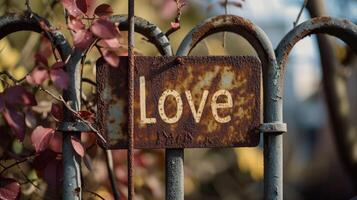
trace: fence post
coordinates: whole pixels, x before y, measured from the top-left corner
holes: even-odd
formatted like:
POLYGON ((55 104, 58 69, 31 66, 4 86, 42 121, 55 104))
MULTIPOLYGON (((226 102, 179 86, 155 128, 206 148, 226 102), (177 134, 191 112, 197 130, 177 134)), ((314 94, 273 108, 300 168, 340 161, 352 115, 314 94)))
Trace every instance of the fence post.
POLYGON ((184 198, 184 149, 167 149, 165 153, 166 167, 166 200, 183 200, 184 198))
MULTIPOLYGON (((63 170, 64 174, 63 185, 63 200, 82 200, 81 168, 81 158, 74 150, 71 143, 71 137, 75 137, 80 139, 80 132, 63 132, 63 143, 62 147, 63 153, 63 170)), ((66 102, 70 102, 70 106, 76 111, 79 111, 81 107, 81 68, 80 61, 82 57, 82 52, 76 50, 71 56, 66 65, 66 71, 69 76, 69 85, 67 89, 63 92, 63 96, 66 102)), ((74 122, 75 120, 72 113, 67 109, 65 109, 64 116, 64 122, 74 122)))

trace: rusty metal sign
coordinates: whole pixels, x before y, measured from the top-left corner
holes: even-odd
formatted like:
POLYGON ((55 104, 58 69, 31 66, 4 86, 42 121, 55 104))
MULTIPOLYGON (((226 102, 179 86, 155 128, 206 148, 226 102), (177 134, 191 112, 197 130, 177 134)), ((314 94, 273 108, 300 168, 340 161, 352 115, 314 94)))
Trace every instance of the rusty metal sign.
MULTIPOLYGON (((256 146, 259 142, 259 135, 257 130, 261 122, 261 64, 257 58, 243 56, 223 56, 197 57, 192 56, 182 57, 151 57, 139 56, 135 58, 134 117, 134 140, 135 148, 185 148, 208 147, 229 147, 256 146)), ((98 106, 97 121, 99 131, 107 138, 109 148, 115 149, 120 148, 127 148, 128 86, 128 62, 127 57, 120 57, 120 66, 112 67, 101 60, 97 62, 98 106)))

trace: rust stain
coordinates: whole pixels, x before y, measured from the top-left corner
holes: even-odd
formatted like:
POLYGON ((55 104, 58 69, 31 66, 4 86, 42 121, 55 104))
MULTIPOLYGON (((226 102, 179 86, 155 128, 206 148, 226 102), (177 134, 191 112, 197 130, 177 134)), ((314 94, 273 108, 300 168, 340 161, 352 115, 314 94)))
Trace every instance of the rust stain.
MULTIPOLYGON (((259 135, 256 130, 261 122, 261 65, 258 59, 251 57, 228 56, 194 57, 150 57, 138 56, 136 60, 135 70, 134 123, 134 140, 135 148, 186 148, 256 146, 259 142, 259 135)), ((126 57, 121 57, 119 67, 115 68, 111 67, 101 60, 97 64, 98 100, 98 127, 101 133, 107 138, 109 148, 127 148, 127 123, 128 111, 127 106, 128 84, 127 71, 128 62, 126 57)))

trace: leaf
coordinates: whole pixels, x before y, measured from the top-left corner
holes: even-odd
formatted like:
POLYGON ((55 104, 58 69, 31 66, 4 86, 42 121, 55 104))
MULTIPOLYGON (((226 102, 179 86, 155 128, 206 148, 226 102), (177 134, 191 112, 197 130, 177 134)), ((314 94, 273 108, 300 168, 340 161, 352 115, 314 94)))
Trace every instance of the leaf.
POLYGON ((113 10, 111 6, 108 4, 102 4, 98 6, 97 6, 94 12, 95 14, 96 15, 100 17, 105 16, 111 16, 113 14, 113 10))
POLYGON ((51 66, 51 69, 63 69, 65 65, 65 63, 61 61, 59 61, 55 63, 51 66))
POLYGON ((98 43, 97 42, 98 46, 107 48, 111 48, 115 49, 121 47, 121 45, 117 38, 112 38, 114 39, 101 39, 98 43))
POLYGON ((46 32, 50 32, 51 30, 51 29, 46 21, 40 19, 38 22, 39 26, 41 27, 42 31, 46 32))
POLYGON ((69 82, 69 77, 68 75, 63 69, 59 68, 55 68, 50 70, 50 77, 56 87, 62 90, 65 89, 67 89, 69 82))
POLYGON ((17 104, 32 106, 38 105, 37 104, 34 95, 26 91, 24 87, 22 86, 16 85, 18 86, 14 86, 7 88, 4 92, 5 98, 5 102, 8 104, 12 105, 17 104))
POLYGON ((54 129, 50 128, 45 128, 42 126, 37 126, 33 131, 31 135, 31 141, 34 146, 37 153, 40 152, 44 151, 49 145, 50 142, 54 134, 54 129))
POLYGON ((63 115, 64 115, 63 111, 63 107, 59 104, 53 103, 51 109, 51 113, 54 118, 58 121, 62 121, 63 119, 63 115))
POLYGON ((77 8, 78 8, 85 14, 87 13, 88 9, 88 7, 87 0, 76 0, 76 4, 77 8))
POLYGON ((116 52, 110 51, 105 51, 104 53, 104 57, 105 61, 113 67, 118 67, 119 65, 119 57, 114 53, 116 52))
POLYGON ((80 30, 76 32, 73 37, 74 46, 78 49, 80 50, 84 50, 88 48, 94 41, 95 40, 93 36, 92 32, 91 32, 87 30, 80 30))
POLYGON ((18 112, 13 108, 10 106, 8 106, 4 109, 3 114, 4 118, 8 125, 10 126, 11 130, 15 137, 21 141, 23 141, 25 134, 25 121, 24 117, 22 113, 18 112))
POLYGON ((49 149, 46 149, 36 156, 33 163, 33 167, 36 169, 40 176, 44 175, 43 174, 43 170, 46 168, 47 164, 51 162, 51 161, 56 159, 57 155, 57 153, 49 149))
POLYGON ((60 0, 60 2, 67 11, 69 14, 70 15, 75 16, 73 17, 77 17, 81 15, 82 15, 82 13, 80 9, 79 9, 74 1, 75 0, 60 0))
POLYGON ((31 74, 26 76, 26 80, 29 84, 34 85, 40 85, 49 78, 48 70, 46 68, 42 67, 35 67, 35 68, 31 73, 31 74))
POLYGON ((30 110, 26 112, 25 115, 25 123, 27 127, 32 129, 36 127, 37 123, 37 119, 35 113, 32 111, 30 110))
POLYGON ((162 12, 160 13, 162 18, 165 19, 170 19, 174 17, 176 15, 177 11, 177 5, 175 1, 171 0, 167 0, 163 2, 160 10, 162 12))
POLYGON ((96 36, 103 39, 111 39, 117 37, 119 34, 119 32, 115 25, 110 21, 107 19, 102 17, 102 18, 99 19, 94 21, 90 29, 91 29, 91 32, 96 36))
POLYGON ((93 122, 95 118, 93 113, 88 111, 78 111, 77 114, 82 118, 88 121, 93 122))
POLYGON ((52 43, 43 35, 41 35, 40 42, 39 50, 38 50, 37 54, 39 54, 46 58, 49 58, 52 54, 52 43))
POLYGON ((76 137, 71 136, 71 142, 74 149, 76 153, 82 157, 84 156, 84 148, 79 139, 75 138, 76 137))
POLYGON ((171 22, 171 28, 176 29, 180 28, 180 23, 176 22, 171 22))
POLYGON ((62 153, 62 133, 60 132, 55 132, 54 135, 51 140, 49 146, 49 148, 53 151, 57 153, 62 153))
POLYGON ((49 188, 57 190, 62 187, 63 175, 63 167, 62 160, 58 159, 52 159, 47 165, 44 170, 43 178, 47 183, 49 187, 49 188))
POLYGON ((87 11, 86 15, 87 13, 87 16, 94 16, 94 12, 96 4, 96 0, 86 0, 87 2, 88 7, 87 11))
POLYGON ((68 25, 68 26, 71 30, 78 31, 85 28, 85 26, 82 21, 81 19, 73 17, 74 16, 70 16, 70 21, 68 25))
POLYGON ((93 163, 91 157, 87 154, 85 154, 83 160, 85 165, 89 171, 92 171, 93 169, 93 163))
POLYGON ((36 53, 35 56, 36 65, 39 65, 43 67, 47 67, 48 65, 48 61, 46 57, 45 56, 45 55, 38 53, 36 53))
POLYGON ((97 141, 97 135, 93 132, 82 132, 81 137, 81 141, 84 147, 84 148, 89 149, 87 148, 92 148, 94 144, 95 145, 97 141))
POLYGON ((20 185, 16 180, 8 178, 0 178, 0 199, 9 200, 13 200, 17 199, 20 193, 20 185))
POLYGON ((4 95, 0 93, 0 112, 2 112, 5 108, 5 102, 4 95))

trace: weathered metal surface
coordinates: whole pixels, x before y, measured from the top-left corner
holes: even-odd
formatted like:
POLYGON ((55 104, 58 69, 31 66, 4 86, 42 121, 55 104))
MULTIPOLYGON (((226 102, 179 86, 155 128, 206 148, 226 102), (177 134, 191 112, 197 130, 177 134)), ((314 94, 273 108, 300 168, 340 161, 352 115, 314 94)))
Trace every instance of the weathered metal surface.
MULTIPOLYGON (((349 113, 354 111, 349 109, 350 101, 349 103, 348 92, 346 85, 346 79, 338 73, 338 67, 336 67, 341 65, 335 59, 335 57, 331 42, 321 35, 318 35, 317 39, 320 51, 320 56, 323 75, 323 86, 326 97, 328 110, 330 115, 330 120, 334 133, 337 150, 341 159, 342 163, 352 180, 357 180, 357 160, 354 153, 357 145, 357 139, 356 126, 349 122, 349 113)), ((339 19, 328 17, 316 17, 302 23, 286 34, 277 47, 275 51, 281 74, 285 74, 289 54, 295 45, 298 42, 308 36, 314 34, 328 34, 336 37, 342 40, 356 53, 357 51, 357 25, 350 21, 345 19, 339 19)), ((282 89, 284 81, 285 80, 281 79, 278 84, 282 89)), ((318 2, 311 1, 311 3, 316 3, 318 2)), ((316 14, 311 13, 313 17, 316 14)))
MULTIPOLYGON (((235 33, 245 38, 250 43, 257 53, 262 65, 263 70, 264 110, 264 123, 283 123, 283 118, 282 114, 283 108, 282 87, 284 85, 279 85, 279 81, 283 78, 280 73, 281 71, 277 64, 274 51, 271 42, 263 30, 253 23, 246 19, 232 15, 223 15, 210 18, 206 20, 187 34, 177 51, 177 55, 187 55, 197 43, 206 37, 214 33, 225 31, 235 33)), ((264 134, 264 199, 283 199, 283 183, 282 162, 283 150, 282 143, 282 134, 264 134)))
MULTIPOLYGON (((135 133, 134 142, 136 148, 176 148, 199 147, 222 147, 255 146, 259 143, 259 135, 257 131, 261 122, 261 69, 260 62, 254 57, 238 57, 234 56, 220 57, 136 57, 135 72, 134 129, 135 133)), ((128 86, 127 81, 128 62, 126 57, 121 57, 120 66, 116 68, 110 67, 102 61, 97 62, 98 102, 98 130, 106 136, 110 148, 127 148, 127 118, 128 114, 127 105, 128 86)))

